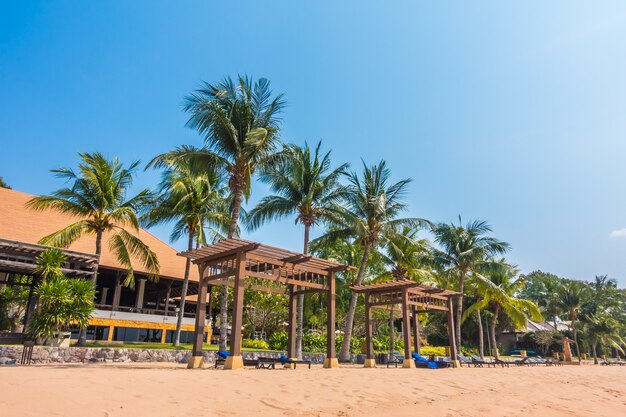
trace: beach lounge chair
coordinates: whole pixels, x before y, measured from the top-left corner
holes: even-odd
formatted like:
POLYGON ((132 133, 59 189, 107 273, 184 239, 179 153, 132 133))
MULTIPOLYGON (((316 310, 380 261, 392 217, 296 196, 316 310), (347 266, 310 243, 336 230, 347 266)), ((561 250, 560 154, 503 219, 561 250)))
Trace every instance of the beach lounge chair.
POLYGON ((527 355, 526 357, 524 357, 519 360, 517 360, 513 361, 514 364, 518 366, 525 366, 523 365, 530 366, 531 364, 530 359, 527 355))
POLYGON ((471 360, 475 367, 484 367, 482 366, 486 365, 489 367, 493 366, 495 369, 496 363, 492 361, 487 361, 483 359, 482 359, 476 355, 471 355, 471 360))
POLYGON ((609 363, 609 365, 617 365, 622 366, 626 365, 626 362, 621 361, 613 358, 608 358, 607 360, 609 363))
POLYGON ((305 360, 291 359, 285 356, 279 356, 281 357, 277 358, 277 362, 284 364, 292 364, 294 365, 294 369, 296 369, 298 363, 299 364, 304 364, 308 365, 309 370, 311 367, 311 361, 309 360, 305 360))
POLYGON ((446 368, 450 366, 450 362, 448 361, 440 360, 436 361, 428 359, 414 352, 411 357, 415 360, 416 367, 434 369, 442 368, 446 368))
POLYGON ((402 365, 404 360, 404 356, 401 355, 397 352, 392 352, 387 358, 387 367, 388 369, 390 365, 394 365, 397 369, 398 365, 402 365))
POLYGON ((497 358, 495 359, 494 360, 495 364, 500 365, 503 367, 507 367, 507 368, 511 365, 517 365, 519 361, 514 361, 504 360, 497 358))
POLYGON ((461 366, 465 365, 468 367, 469 367, 473 364, 471 359, 461 354, 457 354, 457 357, 461 366))
MULTIPOLYGON (((217 357, 215 361, 215 368, 216 368, 220 365, 225 365, 226 359, 226 358, 230 356, 230 352, 221 351, 217 351, 216 354, 217 357)), ((244 357, 243 361, 243 365, 246 366, 253 366, 258 367, 259 363, 260 362, 256 359, 245 359, 244 357)))

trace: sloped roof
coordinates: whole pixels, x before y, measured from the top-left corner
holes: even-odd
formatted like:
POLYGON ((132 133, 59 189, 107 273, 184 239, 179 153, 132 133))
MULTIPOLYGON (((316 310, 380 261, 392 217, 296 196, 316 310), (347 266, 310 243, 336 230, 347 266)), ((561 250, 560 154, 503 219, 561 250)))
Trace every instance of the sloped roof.
MULTIPOLYGON (((30 243, 36 243, 42 238, 78 220, 78 218, 51 210, 39 212, 28 209, 25 205, 34 195, 4 188, 0 188, 0 238, 30 243)), ((176 250, 144 229, 138 231, 128 230, 134 235, 138 237, 145 243, 157 254, 160 265, 160 276, 165 278, 182 279, 184 275, 185 259, 177 255, 176 250)), ((125 270, 124 266, 120 264, 108 246, 109 233, 105 233, 103 240, 103 245, 100 265, 107 268, 125 270)), ((86 235, 68 248, 80 252, 95 253, 95 236, 86 235)), ((135 272, 146 273, 137 259, 131 259, 135 272)), ((198 276, 197 268, 191 267, 190 280, 197 281, 198 276)))

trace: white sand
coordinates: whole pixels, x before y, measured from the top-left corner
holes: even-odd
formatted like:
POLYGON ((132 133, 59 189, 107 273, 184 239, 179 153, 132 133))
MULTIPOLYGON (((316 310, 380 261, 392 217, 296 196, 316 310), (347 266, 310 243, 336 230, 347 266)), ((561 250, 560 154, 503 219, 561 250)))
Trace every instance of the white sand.
POLYGON ((564 416, 586 416, 618 417, 626 416, 626 367, 577 366, 494 369, 366 369, 351 367, 329 370, 320 368, 289 370, 186 370, 183 365, 161 364, 90 364, 86 365, 44 365, 0 368, 0 416, 64 416, 68 417, 117 416, 149 417, 170 416, 365 416, 525 416, 555 417, 564 416))

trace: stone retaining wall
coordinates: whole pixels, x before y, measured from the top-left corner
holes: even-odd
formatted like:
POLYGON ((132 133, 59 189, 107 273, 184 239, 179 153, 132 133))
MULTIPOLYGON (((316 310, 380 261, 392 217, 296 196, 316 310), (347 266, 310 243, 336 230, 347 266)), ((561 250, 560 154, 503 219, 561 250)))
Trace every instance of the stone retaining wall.
MULTIPOLYGON (((36 346, 33 351, 32 363, 39 364, 62 363, 116 362, 162 362, 187 363, 191 354, 189 350, 141 349, 104 347, 100 348, 59 348, 36 346)), ((20 359, 22 352, 22 346, 0 346, 0 365, 15 363, 14 361, 20 359)), ((255 359, 259 356, 277 358, 285 353, 273 352, 244 352, 243 356, 247 359, 255 359)), ((325 354, 304 354, 304 359, 310 360, 314 363, 323 363, 325 354)), ((213 364, 215 360, 215 351, 203 351, 205 363, 213 364)))

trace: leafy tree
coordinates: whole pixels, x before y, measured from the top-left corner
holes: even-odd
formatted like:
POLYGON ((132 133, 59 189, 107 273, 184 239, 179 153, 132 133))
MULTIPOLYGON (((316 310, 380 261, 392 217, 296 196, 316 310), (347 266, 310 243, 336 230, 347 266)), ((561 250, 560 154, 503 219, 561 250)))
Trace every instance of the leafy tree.
POLYGON ((499 353, 496 336, 496 328, 500 313, 505 314, 517 328, 522 328, 527 326, 529 316, 533 321, 541 321, 542 317, 539 308, 531 301, 526 299, 516 298, 516 296, 525 284, 524 277, 517 277, 517 271, 515 267, 507 264, 503 260, 492 267, 488 275, 489 285, 482 281, 478 281, 478 285, 482 287, 482 299, 466 309, 463 316, 464 320, 476 311, 491 308, 492 316, 489 328, 492 349, 494 349, 494 356, 499 359, 499 353))
POLYGON ((28 287, 19 285, 13 287, 5 286, 0 289, 0 330, 5 330, 14 331, 13 329, 20 324, 24 317, 29 296, 29 292, 28 287))
MULTIPOLYGON (((186 125, 197 130, 204 138, 207 147, 199 149, 191 147, 182 147, 170 153, 169 157, 188 159, 196 169, 222 167, 228 174, 228 183, 231 193, 231 218, 227 236, 231 238, 237 235, 239 219, 243 200, 249 197, 251 190, 251 179, 256 170, 276 162, 281 157, 278 152, 280 120, 278 116, 286 104, 281 93, 273 97, 269 80, 262 78, 255 82, 245 76, 239 76, 235 82, 229 77, 216 84, 203 83, 202 87, 185 97, 184 110, 190 115, 186 125)), ((227 310, 228 292, 226 287, 222 285, 220 293, 220 349, 225 350, 227 342, 227 310)))
MULTIPOLYGON (((412 227, 428 224, 426 220, 415 218, 398 218, 399 214, 407 209, 404 199, 410 179, 406 179, 390 184, 391 173, 385 161, 381 161, 378 165, 369 166, 363 164, 363 173, 360 175, 355 172, 348 173, 348 184, 342 206, 335 207, 337 227, 328 231, 319 241, 331 244, 338 239, 345 239, 354 238, 356 243, 362 248, 362 257, 360 261, 358 271, 353 284, 360 285, 363 281, 371 252, 377 249, 382 239, 386 239, 391 236, 393 231, 405 226, 412 227)), ((350 346, 357 301, 357 295, 353 293, 350 299, 350 303, 345 317, 343 342, 339 356, 340 360, 349 360, 350 346)))
MULTIPOLYGON (((72 182, 71 187, 62 188, 51 195, 35 197, 27 203, 27 207, 39 211, 51 209, 77 217, 77 221, 41 239, 40 244, 66 248, 85 235, 96 235, 95 254, 100 257, 102 250, 102 239, 105 232, 111 233, 108 243, 111 250, 116 256, 119 262, 126 267, 125 285, 134 287, 134 270, 131 258, 137 259, 148 273, 148 278, 158 280, 159 264, 156 254, 140 239, 127 230, 139 231, 138 212, 150 201, 151 195, 148 190, 143 190, 130 199, 125 199, 132 182, 134 174, 139 162, 134 162, 126 169, 118 159, 108 160, 102 153, 79 153, 81 160, 77 172, 71 169, 63 168, 52 170, 58 177, 72 182)), ((91 279, 94 289, 96 285, 98 264, 91 279)), ((83 328, 78 345, 85 345, 85 333, 83 328)))
POLYGON ((533 271, 525 277, 527 285, 522 291, 522 297, 533 300, 540 308, 544 317, 551 320, 555 330, 557 330, 557 318, 561 312, 560 309, 559 295, 564 281, 556 275, 539 271, 533 271))
POLYGON ((0 188, 12 189, 11 188, 3 179, 4 178, 0 176, 0 188))
POLYGON ((607 347, 612 347, 623 354, 624 352, 623 346, 626 346, 626 341, 622 336, 623 329, 620 324, 616 319, 605 313, 598 313, 589 317, 584 324, 586 332, 592 347, 592 352, 594 359, 594 364, 598 364, 597 353, 597 347, 599 344, 607 347))
POLYGON ((564 313, 570 322, 577 355, 580 361, 580 347, 578 337, 578 324, 579 316, 590 299, 591 292, 589 287, 585 282, 574 280, 564 280, 562 285, 559 290, 559 307, 564 313))
POLYGON ((441 249, 434 249, 434 263, 450 277, 454 278, 458 284, 458 290, 461 294, 458 300, 456 315, 456 341, 459 352, 461 345, 461 323, 463 311, 463 300, 465 289, 465 281, 469 276, 488 284, 489 280, 479 273, 480 268, 484 266, 487 258, 504 253, 509 249, 509 244, 487 235, 493 230, 485 221, 473 220, 463 226, 459 216, 459 225, 440 223, 433 229, 435 241, 441 249))
MULTIPOLYGON (((174 222, 174 227, 170 237, 170 241, 176 241, 184 235, 187 235, 187 249, 191 251, 194 247, 194 239, 197 246, 206 243, 205 227, 210 227, 211 233, 215 236, 227 228, 230 220, 225 190, 220 177, 216 171, 209 171, 193 172, 185 160, 169 161, 166 156, 156 158, 151 163, 156 166, 165 168, 158 190, 158 195, 154 200, 151 207, 142 219, 148 226, 166 223, 174 222)), ((187 257, 185 268, 177 322, 173 345, 177 347, 180 343, 180 335, 185 308, 191 261, 187 257)))
MULTIPOLYGON (((347 163, 331 170, 330 151, 323 155, 320 154, 321 141, 313 151, 307 143, 303 148, 296 145, 287 145, 284 152, 285 156, 283 160, 276 164, 269 165, 262 170, 261 179, 270 185, 272 191, 277 194, 264 197, 254 209, 250 211, 247 221, 249 229, 255 230, 262 224, 272 220, 282 219, 296 214, 295 223, 304 225, 304 233, 303 254, 309 254, 309 239, 310 229, 316 225, 327 222, 333 218, 333 213, 332 209, 341 197, 343 190, 339 183, 339 178, 346 171, 347 163)), ((297 300, 297 325, 296 354, 298 358, 302 358, 302 345, 304 302, 304 294, 299 294, 297 300)))

